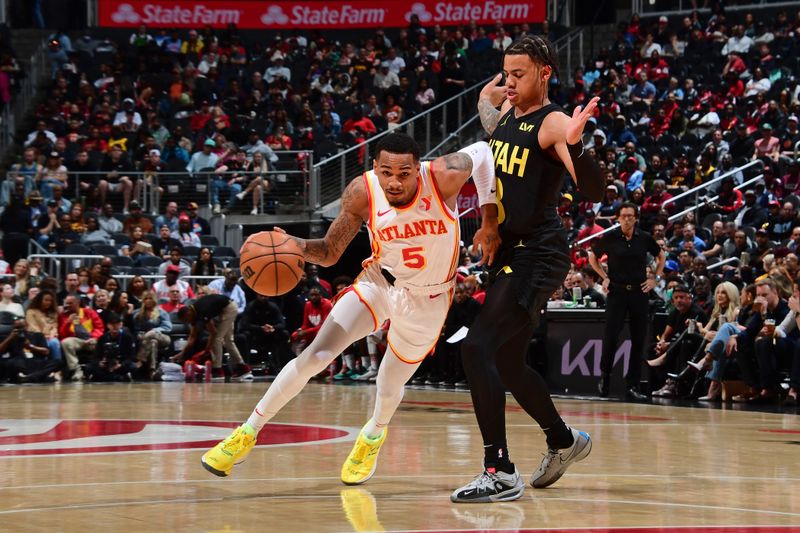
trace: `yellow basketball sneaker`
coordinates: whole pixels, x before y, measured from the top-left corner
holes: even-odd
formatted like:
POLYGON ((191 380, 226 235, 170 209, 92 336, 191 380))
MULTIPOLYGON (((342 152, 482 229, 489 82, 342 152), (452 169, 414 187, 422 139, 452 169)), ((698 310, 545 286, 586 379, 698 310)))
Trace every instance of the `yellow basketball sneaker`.
POLYGON ((341 470, 341 478, 342 482, 348 485, 355 485, 364 483, 371 478, 375 471, 377 464, 378 454, 381 446, 385 440, 388 433, 388 428, 384 427, 380 436, 374 439, 369 439, 364 433, 363 427, 348 457, 344 463, 341 470))
POLYGON ((229 436, 204 454, 201 459, 202 464, 204 468, 213 474, 221 477, 225 477, 229 475, 234 465, 243 462, 246 457, 252 450, 256 442, 256 435, 254 430, 245 424, 235 429, 229 436))

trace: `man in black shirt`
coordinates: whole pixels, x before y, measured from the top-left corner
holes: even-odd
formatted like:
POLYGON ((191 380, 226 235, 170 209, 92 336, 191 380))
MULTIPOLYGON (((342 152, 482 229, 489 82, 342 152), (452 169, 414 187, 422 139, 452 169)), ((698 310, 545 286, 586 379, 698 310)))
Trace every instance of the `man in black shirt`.
POLYGON ((123 326, 122 319, 118 313, 109 311, 105 317, 106 331, 97 341, 96 358, 87 366, 87 374, 91 381, 120 381, 131 380, 136 367, 136 355, 135 340, 131 331, 123 326))
POLYGON ((736 165, 743 164, 750 160, 755 150, 755 142, 747 132, 747 126, 742 120, 736 124, 736 136, 730 144, 730 153, 736 165))
POLYGON ((225 381, 225 375, 222 367, 223 347, 227 349, 236 366, 233 377, 238 381, 245 381, 253 379, 250 367, 245 364, 234 341, 234 324, 238 314, 238 308, 235 302, 226 296, 218 294, 209 294, 198 299, 192 304, 182 308, 178 311, 178 317, 183 323, 192 324, 186 347, 172 359, 183 361, 185 357, 186 348, 193 345, 201 332, 201 328, 205 328, 209 335, 205 351, 211 352, 212 362, 212 381, 225 381))
POLYGON ((40 333, 26 331, 27 324, 24 318, 20 318, 14 321, 14 327, 8 336, 0 342, 0 356, 8 353, 9 358, 0 358, 0 368, 4 369, 9 380, 16 382, 56 381, 50 374, 58 371, 62 365, 61 361, 55 361, 50 358, 50 352, 45 337, 40 333))
POLYGON ((460 354, 462 341, 455 343, 448 343, 447 340, 463 327, 470 328, 475 319, 480 311, 481 305, 478 301, 468 295, 463 284, 458 284, 454 291, 453 302, 448 312, 442 332, 433 356, 426 359, 417 374, 422 375, 429 372, 425 383, 452 386, 465 380, 460 354))
POLYGON ((68 165, 69 175, 69 190, 74 191, 78 187, 82 194, 87 196, 87 205, 97 205, 97 199, 99 176, 96 172, 97 168, 90 159, 88 153, 84 148, 77 152, 75 160, 68 165))
POLYGON ((617 213, 620 227, 608 232, 594 241, 589 259, 590 265, 604 279, 603 286, 607 288, 606 321, 601 362, 601 375, 599 390, 601 397, 608 397, 610 388, 610 379, 620 332, 624 325, 626 314, 630 317, 631 350, 626 380, 626 400, 645 400, 646 396, 639 391, 642 358, 646 333, 648 328, 648 294, 658 284, 667 257, 651 235, 637 228, 638 209, 635 204, 627 202, 621 205, 617 213), (648 280, 646 270, 648 253, 657 259, 656 278, 648 280), (605 254, 608 258, 608 274, 604 272, 597 259, 605 254))
MULTIPOLYGON (((646 362, 652 367, 666 367, 672 371, 684 368, 687 361, 692 358, 702 338, 697 332, 696 323, 706 324, 708 320, 706 313, 694 302, 689 288, 684 285, 679 285, 673 288, 672 301, 674 308, 668 316, 665 328, 655 348, 657 358, 646 362)), ((667 379, 664 387, 654 392, 652 396, 667 397, 675 396, 677 392, 677 382, 673 379, 667 379)))
POLYGON ((289 337, 281 310, 278 306, 269 296, 257 294, 255 299, 247 305, 242 315, 241 331, 247 334, 249 346, 257 350, 259 356, 266 356, 266 362, 276 374, 280 371, 283 365, 282 357, 287 351, 287 345, 289 337))
POLYGON ((119 145, 114 145, 101 165, 100 170, 104 175, 98 184, 99 200, 100 205, 105 204, 106 200, 106 196, 108 192, 122 192, 123 196, 123 209, 124 213, 128 213, 128 205, 131 200, 133 188, 133 183, 128 175, 134 170, 127 159, 119 145))

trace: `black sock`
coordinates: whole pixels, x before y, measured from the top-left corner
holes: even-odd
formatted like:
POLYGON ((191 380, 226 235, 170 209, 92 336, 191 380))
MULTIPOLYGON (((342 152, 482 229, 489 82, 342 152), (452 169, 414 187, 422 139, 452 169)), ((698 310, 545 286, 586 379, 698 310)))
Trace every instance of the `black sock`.
POLYGON ((571 430, 566 425, 562 419, 559 419, 558 423, 548 428, 542 428, 546 436, 547 445, 549 449, 554 450, 568 448, 573 445, 574 441, 571 430))
POLYGON ((492 468, 512 475, 515 471, 514 465, 510 461, 508 453, 508 449, 506 444, 500 444, 496 445, 485 445, 484 448, 485 454, 484 461, 484 465, 487 470, 492 468))

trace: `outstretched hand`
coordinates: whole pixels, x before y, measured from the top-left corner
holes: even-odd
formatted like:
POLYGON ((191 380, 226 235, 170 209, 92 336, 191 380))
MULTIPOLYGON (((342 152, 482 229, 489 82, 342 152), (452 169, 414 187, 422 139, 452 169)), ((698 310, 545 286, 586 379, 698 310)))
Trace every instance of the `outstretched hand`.
POLYGON ((503 85, 499 85, 502 79, 502 74, 499 73, 482 88, 480 95, 480 99, 487 99, 493 107, 497 108, 507 99, 507 87, 503 85))
POLYGON ((573 145, 578 143, 581 139, 588 119, 593 116, 600 97, 593 97, 585 107, 578 106, 574 109, 573 114, 566 128, 566 138, 567 144, 573 145))

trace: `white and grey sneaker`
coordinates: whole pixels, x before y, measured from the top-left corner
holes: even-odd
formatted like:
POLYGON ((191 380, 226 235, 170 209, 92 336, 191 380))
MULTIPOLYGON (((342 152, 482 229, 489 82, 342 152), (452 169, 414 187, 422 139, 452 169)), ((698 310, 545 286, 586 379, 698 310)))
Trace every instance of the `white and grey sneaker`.
POLYGON ((358 375, 357 377, 353 378, 356 381, 368 381, 372 378, 378 376, 378 370, 374 368, 370 367, 367 371, 362 374, 358 375))
POLYGON ((550 449, 544 457, 539 467, 533 474, 530 483, 533 488, 544 488, 551 485, 560 479, 570 464, 585 459, 590 453, 592 446, 592 442, 590 436, 585 432, 570 428, 574 439, 573 445, 568 448, 556 450, 550 449))
POLYGON ((453 503, 484 503, 516 500, 522 496, 524 491, 524 483, 515 467, 515 471, 512 475, 501 471, 492 472, 485 470, 470 482, 452 493, 450 498, 453 503))

